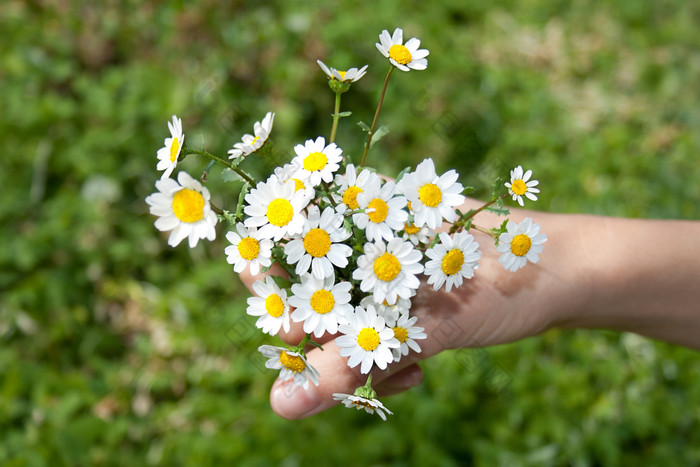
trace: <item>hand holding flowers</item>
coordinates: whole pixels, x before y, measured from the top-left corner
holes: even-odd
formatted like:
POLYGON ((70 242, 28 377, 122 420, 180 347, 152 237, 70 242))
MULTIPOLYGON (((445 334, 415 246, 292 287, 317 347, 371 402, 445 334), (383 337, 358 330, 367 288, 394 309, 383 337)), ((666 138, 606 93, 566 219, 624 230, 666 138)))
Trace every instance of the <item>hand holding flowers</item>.
MULTIPOLYGON (((285 166, 275 168, 266 180, 256 181, 241 168, 244 161, 263 148, 271 135, 274 113, 269 113, 229 151, 229 159, 181 146, 184 141, 180 120, 174 115, 166 145, 158 153, 158 168, 166 171, 155 187, 160 191, 146 198, 159 230, 171 231, 169 245, 175 246, 186 237, 193 248, 201 238, 214 239, 217 219, 229 222, 227 260, 247 281, 257 296, 249 299, 248 313, 258 318, 256 324, 264 333, 282 335, 293 347, 261 346, 260 351, 269 359, 266 367, 280 370, 280 380, 303 388, 308 394, 327 394, 327 388, 347 389, 352 386, 339 384, 333 374, 374 375, 375 384, 389 384, 414 373, 418 354, 431 355, 453 344, 432 334, 461 316, 458 308, 430 313, 422 302, 427 291, 419 286, 424 276, 436 295, 433 304, 456 298, 466 280, 475 284, 487 255, 470 231, 488 234, 497 245, 503 268, 513 272, 539 259, 546 237, 529 217, 518 223, 508 220, 489 228, 474 222, 492 210, 507 215, 502 200, 511 197, 523 205, 523 196, 536 201, 537 182, 519 166, 512 171, 510 183, 500 185, 490 201, 466 210, 464 188, 455 169, 439 174, 432 159, 426 158, 412 171, 405 171, 394 180, 385 180, 364 165, 368 151, 382 134, 374 132, 392 70, 426 70, 428 53, 414 37, 403 44, 403 32, 398 28, 392 36, 384 30, 376 47, 391 62, 371 127, 366 126, 367 138, 359 165, 353 162, 334 141, 338 122, 350 113, 340 113, 341 94, 365 75, 367 66, 342 72, 319 62, 336 97, 330 141, 320 135, 294 147, 295 156, 285 166), (183 171, 178 174, 178 183, 168 178, 179 158, 196 153, 237 173, 244 182, 234 210, 224 210, 211 205, 209 191, 183 171), (324 347, 323 358, 317 365, 310 349, 324 347), (378 371, 392 367, 391 375, 378 371), (337 368, 339 358, 345 362, 337 368), (332 361, 336 368, 326 367, 332 361)), ((334 393, 335 400, 384 416, 392 413, 377 400, 370 375, 355 383, 353 394, 334 393)), ((461 329, 461 336, 471 335, 467 329, 461 329)))

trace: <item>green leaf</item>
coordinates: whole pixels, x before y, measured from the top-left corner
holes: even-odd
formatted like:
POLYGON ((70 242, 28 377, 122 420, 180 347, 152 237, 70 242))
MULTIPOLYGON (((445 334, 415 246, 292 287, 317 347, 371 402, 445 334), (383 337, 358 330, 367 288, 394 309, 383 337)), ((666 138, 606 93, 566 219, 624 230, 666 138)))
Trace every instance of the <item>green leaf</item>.
POLYGON ((395 183, 398 183, 403 177, 403 176, 411 170, 411 166, 404 168, 397 176, 395 180, 395 183))
POLYGON ((225 182, 236 182, 244 180, 233 170, 229 168, 225 168, 222 172, 222 180, 225 182))
POLYGON ((357 123, 364 132, 368 132, 370 131, 370 127, 365 124, 364 122, 360 121, 357 122, 357 123))
POLYGON ((344 111, 346 112, 341 112, 336 115, 341 118, 350 116, 353 113, 350 111, 344 111))
POLYGON ((370 149, 376 143, 382 139, 385 135, 389 133, 389 127, 387 126, 380 126, 374 133, 372 136, 370 143, 370 149))

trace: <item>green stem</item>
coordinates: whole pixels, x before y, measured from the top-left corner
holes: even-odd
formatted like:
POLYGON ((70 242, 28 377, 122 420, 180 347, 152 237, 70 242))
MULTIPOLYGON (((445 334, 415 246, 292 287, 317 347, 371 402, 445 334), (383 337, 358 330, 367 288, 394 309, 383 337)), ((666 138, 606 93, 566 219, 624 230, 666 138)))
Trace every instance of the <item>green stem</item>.
POLYGON ((508 193, 499 197, 494 198, 477 209, 473 211, 466 216, 460 219, 460 224, 463 224, 470 219, 471 219, 477 214, 490 206, 496 202, 499 198, 504 199, 508 197, 508 193))
POLYGON ((365 161, 371 142, 374 131, 378 118, 383 102, 389 79, 395 67, 392 65, 387 74, 385 79, 377 108, 374 117, 372 124, 369 131, 363 154, 361 160, 360 167, 364 166, 365 161))
POLYGON ((224 211, 216 206, 212 203, 211 202, 209 203, 211 208, 216 214, 224 216, 224 211))
POLYGON ((494 234, 491 230, 484 228, 474 224, 472 224, 471 227, 478 231, 479 231, 488 235, 489 235, 495 239, 499 237, 498 236, 494 234))
POLYGON ((339 114, 340 110, 341 94, 340 92, 336 92, 335 105, 332 128, 330 138, 330 143, 334 143, 336 134, 339 118, 340 120, 339 114))
POLYGON ((228 161, 210 153, 208 151, 186 148, 187 154, 197 154, 206 157, 223 165, 231 169, 237 173, 242 178, 253 186, 256 184, 246 173, 235 167, 228 161))

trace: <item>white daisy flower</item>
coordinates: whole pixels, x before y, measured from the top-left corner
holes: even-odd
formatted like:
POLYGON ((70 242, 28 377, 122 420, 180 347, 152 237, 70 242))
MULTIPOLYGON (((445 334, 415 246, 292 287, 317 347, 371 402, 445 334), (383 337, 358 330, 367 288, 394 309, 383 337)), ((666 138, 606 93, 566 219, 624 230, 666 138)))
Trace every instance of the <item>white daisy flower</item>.
POLYGON ((240 157, 244 157, 253 153, 262 147, 266 142, 270 135, 273 124, 275 114, 269 111, 260 123, 260 121, 254 123, 254 135, 246 134, 242 137, 242 141, 234 144, 233 148, 228 151, 229 159, 234 159, 240 157))
POLYGON ((283 166, 275 168, 274 174, 282 184, 290 180, 294 181, 295 187, 295 191, 303 190, 309 199, 313 198, 315 194, 314 188, 311 184, 308 176, 305 177, 301 172, 301 167, 295 164, 290 163, 283 166))
POLYGON ((418 353, 422 352, 420 346, 416 343, 416 339, 423 339, 427 338, 427 334, 424 331, 423 327, 414 326, 418 318, 416 317, 410 317, 406 313, 399 318, 397 322, 392 328, 396 339, 401 343, 400 347, 392 349, 392 353, 394 357, 394 361, 397 362, 404 356, 408 355, 410 349, 418 353))
POLYGON ((416 70, 423 70, 427 68, 427 57, 430 52, 426 49, 419 49, 420 45, 420 40, 416 38, 409 39, 403 46, 403 29, 397 28, 391 36, 386 29, 379 35, 380 43, 376 43, 377 48, 385 57, 389 58, 392 65, 403 71, 416 70))
POLYGON ((267 368, 280 370, 279 380, 286 381, 293 378, 295 384, 307 390, 309 385, 309 380, 318 387, 320 374, 314 367, 310 365, 302 353, 296 352, 280 347, 268 345, 261 345, 258 350, 269 360, 264 364, 267 368))
POLYGON ((509 220, 506 226, 507 231, 499 236, 499 244, 497 251, 503 254, 499 257, 499 263, 502 263, 504 268, 513 272, 525 266, 528 260, 533 263, 537 263, 539 259, 539 255, 543 249, 542 244, 548 240, 545 234, 540 233, 540 225, 532 222, 532 218, 527 218, 519 224, 509 220))
POLYGON ((197 244, 199 239, 205 238, 211 241, 215 239, 217 218, 210 205, 210 192, 186 172, 179 172, 177 179, 162 178, 154 184, 159 193, 154 193, 148 196, 145 201, 150 207, 150 213, 159 217, 155 222, 155 227, 161 231, 172 231, 167 243, 174 248, 184 239, 189 238, 189 247, 194 248, 197 244))
POLYGON ((245 200, 248 204, 244 209, 244 213, 249 216, 244 222, 246 227, 260 227, 259 234, 260 238, 271 238, 278 242, 282 237, 302 233, 306 219, 302 213, 309 201, 307 194, 304 190, 295 191, 295 183, 289 181, 282 183, 274 174, 265 182, 260 182, 245 196, 245 200))
POLYGON ((391 349, 400 347, 400 343, 394 336, 393 330, 385 325, 384 318, 377 316, 374 306, 369 305, 367 309, 358 306, 348 317, 349 323, 340 325, 339 330, 343 335, 335 339, 336 344, 340 347, 340 356, 349 357, 348 365, 351 369, 361 363, 360 371, 364 374, 369 372, 374 364, 382 370, 386 369, 387 365, 393 361, 391 349))
POLYGON ((286 291, 278 287, 271 276, 267 276, 264 281, 257 281, 253 283, 253 289, 258 296, 247 298, 248 307, 246 312, 252 316, 259 316, 255 325, 265 333, 272 335, 278 334, 281 327, 287 333, 290 328, 289 306, 286 291))
POLYGON ((364 191, 364 187, 369 183, 380 183, 377 175, 366 169, 362 170, 358 176, 356 168, 353 164, 347 164, 345 175, 337 174, 335 178, 335 185, 339 187, 338 195, 333 195, 337 204, 336 209, 339 213, 344 213, 348 210, 354 210, 359 208, 357 200, 357 195, 364 191))
MULTIPOLYGON (((379 303, 376 302, 373 295, 369 295, 361 299, 360 306, 367 308, 370 305, 374 305, 377 315, 383 317, 387 325, 393 327, 402 315, 408 315, 412 303, 410 299, 399 298, 395 304, 389 305, 385 300, 379 303)), ((412 295, 414 295, 415 291, 412 291, 412 295)))
POLYGON ((390 181, 381 186, 378 177, 366 183, 364 191, 357 193, 357 204, 364 212, 353 214, 353 222, 361 229, 365 229, 368 241, 390 240, 394 238, 394 231, 402 230, 408 218, 408 213, 403 209, 407 204, 406 197, 399 195, 395 195, 396 189, 395 183, 390 181))
POLYGON ((448 222, 454 222, 457 218, 455 207, 460 205, 465 201, 465 197, 461 194, 463 187, 457 180, 459 176, 455 170, 451 170, 439 177, 436 174, 433 160, 429 158, 419 164, 414 172, 405 175, 398 184, 398 192, 404 194, 411 204, 411 208, 414 212, 414 223, 417 228, 426 225, 432 229, 437 229, 442 223, 443 218, 448 222))
POLYGON ((350 237, 352 233, 345 229, 343 215, 338 213, 331 207, 327 207, 321 215, 318 206, 312 204, 308 209, 308 219, 304 226, 301 237, 293 239, 286 244, 284 250, 289 264, 296 264, 295 273, 299 276, 309 271, 310 266, 314 276, 318 279, 323 279, 334 275, 333 266, 344 268, 348 265, 348 258, 352 253, 352 248, 342 242, 350 237))
POLYGON ((236 232, 230 231, 226 234, 226 238, 232 245, 226 247, 224 251, 227 256, 227 262, 232 265, 235 272, 240 273, 245 269, 246 265, 250 265, 250 273, 254 276, 259 274, 261 267, 269 267, 271 264, 271 250, 273 246, 273 242, 268 239, 261 238, 257 228, 246 228, 241 222, 236 225, 236 232))
POLYGON ((346 71, 340 71, 332 67, 328 67, 321 61, 317 59, 317 63, 328 77, 330 79, 334 79, 338 81, 345 82, 355 82, 361 79, 365 75, 368 65, 366 65, 360 69, 356 68, 351 68, 346 71))
POLYGON ((157 151, 157 160, 158 158, 157 170, 165 170, 161 178, 168 178, 176 166, 182 148, 184 144, 184 140, 185 136, 182 131, 182 125, 181 120, 173 114, 172 121, 167 123, 171 135, 169 138, 165 138, 163 147, 157 151))
POLYGON ((453 286, 456 288, 461 286, 464 278, 469 279, 474 276, 474 270, 478 268, 478 262, 481 257, 481 252, 478 248, 479 244, 475 241, 472 235, 466 232, 460 232, 451 237, 447 233, 443 232, 439 234, 440 243, 429 249, 425 253, 430 259, 425 266, 425 274, 429 277, 427 282, 434 285, 434 290, 438 290, 444 284, 447 293, 453 286))
POLYGON ((333 396, 334 400, 342 402, 346 408, 350 408, 354 407, 359 410, 363 409, 368 413, 376 413, 386 422, 386 414, 392 415, 393 413, 384 406, 378 399, 374 398, 371 399, 360 396, 340 393, 334 393, 333 396))
POLYGON ((434 231, 426 226, 416 227, 415 224, 406 222, 404 226, 402 238, 409 241, 416 246, 420 244, 428 244, 431 242, 431 238, 435 235, 434 231))
POLYGON ((511 195, 513 200, 518 202, 522 206, 524 206, 523 196, 526 196, 530 200, 535 201, 539 198, 534 194, 540 192, 539 188, 534 188, 540 183, 536 180, 532 180, 528 181, 532 175, 532 171, 528 170, 524 173, 521 165, 515 168, 516 169, 511 170, 511 179, 510 183, 506 182, 505 185, 509 190, 509 194, 511 195))
POLYGON ((353 279, 361 281, 360 288, 364 293, 372 291, 376 302, 382 302, 386 300, 387 304, 396 304, 399 297, 409 300, 421 283, 416 275, 422 273, 424 269, 420 262, 423 256, 421 252, 417 250, 408 242, 404 242, 398 238, 394 238, 386 245, 381 241, 364 244, 364 254, 359 257, 357 261, 358 268, 353 273, 353 279))
POLYGON ((290 305, 296 308, 291 317, 294 322, 303 322, 303 328, 306 333, 313 333, 317 338, 322 336, 325 331, 331 334, 337 333, 339 323, 346 323, 346 315, 352 314, 352 307, 349 303, 351 298, 350 291, 352 285, 348 282, 341 282, 336 285, 334 275, 321 280, 308 273, 301 276, 301 283, 292 285, 292 295, 289 299, 290 305))
POLYGON ((322 180, 327 183, 333 182, 333 173, 338 170, 341 159, 342 150, 333 142, 326 146, 324 137, 319 137, 315 140, 307 140, 304 145, 299 144, 294 147, 294 151, 298 155, 291 161, 301 167, 300 172, 305 177, 309 177, 312 186, 316 186, 320 184, 322 180))

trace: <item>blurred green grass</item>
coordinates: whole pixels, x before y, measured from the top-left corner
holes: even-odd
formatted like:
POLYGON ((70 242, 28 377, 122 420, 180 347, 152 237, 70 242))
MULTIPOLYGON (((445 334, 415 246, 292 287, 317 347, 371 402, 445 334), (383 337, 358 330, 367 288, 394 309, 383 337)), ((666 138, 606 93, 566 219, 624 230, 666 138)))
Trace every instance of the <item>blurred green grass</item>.
MULTIPOLYGON (((700 4, 687 1, 590 2, 532 1, 354 2, 157 2, 46 2, 4 1, 0 14, 0 141, 4 150, 0 163, 0 462, 4 465, 246 465, 373 464, 402 465, 620 465, 700 463, 698 353, 633 336, 604 331, 559 331, 498 348, 443 353, 424 366, 426 380, 418 389, 385 401, 396 414, 387 422, 338 408, 299 423, 282 420, 270 411, 266 396, 275 374, 261 371, 255 348, 265 341, 245 314, 246 292, 224 260, 222 234, 211 244, 171 249, 155 229, 144 202, 156 179, 155 154, 167 133, 166 122, 174 112, 182 117, 188 145, 221 154, 269 110, 275 111, 275 154, 291 156, 292 145, 329 131, 332 99, 315 59, 339 68, 369 64, 369 74, 346 95, 343 108, 354 113, 342 124, 337 141, 354 158, 362 150, 356 120, 370 121, 387 65, 373 45, 380 30, 401 27, 431 51, 428 70, 394 77, 380 121, 393 130, 372 153, 377 168, 390 174, 431 155, 442 169, 458 168, 465 183, 488 188, 492 176, 520 164, 535 171, 543 189, 537 209, 639 217, 699 219, 700 215, 700 105, 700 4)), ((235 198, 212 172, 210 186, 219 205, 235 198)), ((195 175, 203 162, 188 158, 182 166, 195 175)), ((270 169, 263 163, 246 167, 261 175, 270 169)))

